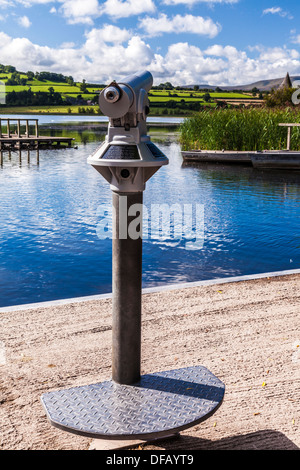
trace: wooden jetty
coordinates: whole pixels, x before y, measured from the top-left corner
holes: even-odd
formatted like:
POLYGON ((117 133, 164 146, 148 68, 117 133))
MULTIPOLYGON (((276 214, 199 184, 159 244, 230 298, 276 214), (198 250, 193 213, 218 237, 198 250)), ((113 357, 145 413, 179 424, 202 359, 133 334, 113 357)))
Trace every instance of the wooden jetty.
POLYGON ((39 134, 39 127, 37 119, 0 118, 0 151, 11 150, 30 149, 53 148, 60 148, 71 147, 73 138, 67 137, 41 136, 39 134), (30 127, 34 126, 35 134, 30 134, 30 127), (21 127, 25 127, 25 133, 21 134, 21 127), (6 131, 7 132, 3 133, 3 123, 6 131))
POLYGON ((219 151, 200 151, 196 150, 194 151, 183 151, 182 155, 184 163, 200 163, 204 162, 230 164, 244 164, 252 166, 255 168, 264 169, 300 170, 300 152, 286 151, 273 151, 251 152, 241 152, 219 151))
POLYGON ((181 151, 184 162, 195 162, 193 163, 202 162, 229 163, 247 163, 251 164, 251 159, 249 156, 249 152, 244 151, 238 152, 240 151, 229 151, 221 150, 223 151, 205 150, 194 150, 190 151, 181 151))
POLYGON ((286 151, 264 151, 262 152, 249 153, 253 167, 260 169, 269 169, 292 170, 300 170, 300 152, 286 151))
POLYGON ((268 150, 252 152, 248 151, 206 150, 200 150, 182 151, 183 161, 187 163, 199 163, 204 162, 244 164, 249 164, 255 168, 264 169, 273 169, 300 170, 300 151, 290 151, 291 133, 292 127, 300 127, 300 123, 280 123, 279 126, 287 127, 287 150, 268 150))

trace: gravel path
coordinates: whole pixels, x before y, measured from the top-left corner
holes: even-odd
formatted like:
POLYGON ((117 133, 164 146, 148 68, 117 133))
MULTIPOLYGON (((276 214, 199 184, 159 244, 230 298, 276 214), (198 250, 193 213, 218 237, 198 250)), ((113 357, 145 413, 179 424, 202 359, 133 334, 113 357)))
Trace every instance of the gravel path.
MULTIPOLYGON (((188 450, 205 449, 300 449, 300 274, 188 288, 143 295, 142 356, 142 374, 202 364, 226 384, 225 401, 214 415, 202 423, 182 432, 178 438, 141 446, 146 449, 188 450)), ((111 379, 111 299, 102 299, 63 305, 0 313, 0 450, 84 450, 90 447, 92 439, 67 433, 51 426, 47 420, 39 396, 48 391, 88 384, 111 379)))

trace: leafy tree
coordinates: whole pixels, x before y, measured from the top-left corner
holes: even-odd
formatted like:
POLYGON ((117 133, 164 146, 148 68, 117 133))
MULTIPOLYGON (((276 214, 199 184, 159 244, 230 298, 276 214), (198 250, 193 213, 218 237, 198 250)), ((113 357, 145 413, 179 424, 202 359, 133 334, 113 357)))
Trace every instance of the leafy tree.
POLYGON ((69 85, 74 85, 74 80, 72 76, 68 76, 66 80, 69 85))
POLYGON ((203 99, 206 103, 207 102, 211 101, 211 97, 209 93, 208 92, 203 95, 203 99))
POLYGON ((87 86, 86 81, 84 78, 82 82, 80 85, 80 91, 84 93, 86 93, 87 89, 87 86))
POLYGON ((290 106, 294 106, 293 102, 292 101, 292 96, 295 90, 292 88, 280 88, 278 89, 272 90, 270 94, 266 95, 264 99, 265 101, 266 106, 271 108, 285 106, 289 107, 290 106))
POLYGON ((26 75, 27 75, 28 80, 31 81, 34 79, 34 72, 30 71, 28 71, 26 75))

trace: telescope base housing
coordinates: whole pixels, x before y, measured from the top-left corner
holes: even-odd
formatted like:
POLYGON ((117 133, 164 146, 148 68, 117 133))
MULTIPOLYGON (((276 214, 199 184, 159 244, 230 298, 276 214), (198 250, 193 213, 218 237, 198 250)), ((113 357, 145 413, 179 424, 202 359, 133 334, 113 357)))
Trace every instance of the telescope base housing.
POLYGON ((190 367, 143 375, 138 382, 131 385, 118 384, 111 380, 105 382, 46 393, 42 396, 41 400, 51 424, 66 431, 87 437, 117 440, 137 439, 150 440, 154 438, 159 438, 173 434, 199 423, 210 417, 219 407, 224 399, 225 385, 208 370, 202 366, 190 367))

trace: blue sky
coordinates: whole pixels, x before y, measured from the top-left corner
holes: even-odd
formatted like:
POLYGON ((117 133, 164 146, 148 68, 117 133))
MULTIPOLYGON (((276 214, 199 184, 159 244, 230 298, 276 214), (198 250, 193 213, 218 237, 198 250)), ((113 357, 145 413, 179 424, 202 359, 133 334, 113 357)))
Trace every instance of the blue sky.
POLYGON ((13 65, 24 72, 48 70, 73 76, 77 80, 105 83, 141 69, 148 69, 153 74, 155 84, 170 80, 174 85, 189 84, 235 85, 250 83, 264 79, 284 77, 288 70, 291 76, 300 75, 300 4, 299 0, 243 0, 0 0, 0 63, 13 65))

